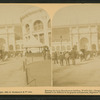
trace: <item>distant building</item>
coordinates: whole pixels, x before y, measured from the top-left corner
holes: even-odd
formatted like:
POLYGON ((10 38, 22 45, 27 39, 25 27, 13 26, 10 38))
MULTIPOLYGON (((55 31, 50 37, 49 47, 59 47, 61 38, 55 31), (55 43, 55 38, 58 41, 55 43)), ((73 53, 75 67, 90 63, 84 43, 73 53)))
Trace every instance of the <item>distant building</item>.
POLYGON ((94 50, 92 49, 99 50, 100 48, 99 40, 100 34, 100 25, 98 24, 84 24, 82 25, 75 25, 65 26, 61 26, 53 27, 52 32, 52 51, 63 51, 67 50, 66 51, 70 50, 74 47, 76 46, 77 48, 77 50, 83 49, 90 50, 94 50))
POLYGON ((53 27, 52 32, 52 51, 66 51, 66 50, 70 51, 72 47, 71 46, 70 36, 70 32, 69 27, 63 26, 59 26, 61 27, 53 27))
POLYGON ((34 8, 27 10, 21 17, 22 28, 23 36, 23 46, 26 48, 30 48, 32 52, 38 52, 39 48, 43 46, 48 46, 50 49, 51 43, 51 21, 48 14, 42 9, 38 8, 34 8))
POLYGON ((18 24, 19 25, 15 24, 17 25, 11 24, 7 24, 3 25, 0 25, 0 50, 9 51, 16 51, 16 40, 20 40, 21 39, 20 35, 21 37, 21 26, 18 24))

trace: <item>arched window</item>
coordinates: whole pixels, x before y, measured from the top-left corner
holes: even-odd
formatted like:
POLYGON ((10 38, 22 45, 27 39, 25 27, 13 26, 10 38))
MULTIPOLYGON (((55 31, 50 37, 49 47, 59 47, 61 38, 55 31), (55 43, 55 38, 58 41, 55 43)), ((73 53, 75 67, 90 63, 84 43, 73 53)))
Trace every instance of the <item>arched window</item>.
POLYGON ((89 40, 86 38, 84 37, 80 39, 80 49, 84 49, 87 50, 88 48, 89 40))
POLYGON ((38 21, 35 21, 34 26, 34 30, 37 31, 43 30, 43 24, 40 20, 36 20, 38 21))
POLYGON ((96 50, 96 44, 92 44, 92 50, 96 50))
POLYGON ((25 29, 26 27, 26 33, 29 34, 30 30, 29 24, 26 24, 25 29))
POLYGON ((16 45, 16 50, 19 50, 20 49, 20 45, 16 45))
POLYGON ((48 24, 48 28, 51 28, 51 20, 49 18, 48 24))
POLYGON ((13 50, 13 45, 9 45, 9 50, 13 51, 11 50, 13 50))
POLYGON ((4 39, 2 38, 0 38, 0 50, 4 49, 4 44, 6 43, 4 39))

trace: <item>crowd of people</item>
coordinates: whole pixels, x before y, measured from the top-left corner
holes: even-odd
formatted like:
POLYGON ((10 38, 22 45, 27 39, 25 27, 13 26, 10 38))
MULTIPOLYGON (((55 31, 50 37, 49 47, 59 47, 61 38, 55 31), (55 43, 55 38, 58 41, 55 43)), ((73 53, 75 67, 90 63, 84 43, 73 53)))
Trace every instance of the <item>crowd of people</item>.
POLYGON ((42 56, 44 60, 49 59, 51 58, 50 53, 50 51, 48 47, 44 47, 41 49, 44 49, 40 52, 32 53, 32 51, 27 49, 26 47, 26 49, 25 56, 28 57, 32 57, 30 56, 38 57, 36 56, 41 57, 42 56))
POLYGON ((40 57, 43 57, 44 60, 49 59, 47 60, 51 59, 50 51, 48 47, 46 46, 47 47, 43 47, 41 52, 33 53, 30 49, 26 48, 25 55, 23 51, 22 52, 18 51, 20 52, 16 51, 11 51, 13 52, 9 51, 0 50, 0 61, 5 61, 10 58, 19 57, 19 56, 22 57, 24 56, 29 57, 34 57, 32 56, 38 57, 36 56, 40 57))
POLYGON ((95 50, 88 51, 84 49, 82 49, 79 51, 77 51, 77 50, 73 48, 71 51, 58 52, 56 51, 52 53, 52 59, 54 64, 60 64, 62 67, 64 64, 68 65, 72 65, 70 64, 75 65, 77 60, 79 60, 79 62, 85 61, 91 59, 91 58, 95 58, 95 56, 100 55, 98 54, 100 53, 95 50))
POLYGON ((16 57, 17 56, 21 56, 22 58, 22 52, 17 52, 19 51, 14 52, 13 50, 13 52, 9 51, 6 51, 0 50, 0 61, 5 61, 9 59, 10 58, 16 57))
POLYGON ((51 57, 49 48, 43 48, 42 54, 45 61, 47 58, 48 60, 52 58, 51 57))

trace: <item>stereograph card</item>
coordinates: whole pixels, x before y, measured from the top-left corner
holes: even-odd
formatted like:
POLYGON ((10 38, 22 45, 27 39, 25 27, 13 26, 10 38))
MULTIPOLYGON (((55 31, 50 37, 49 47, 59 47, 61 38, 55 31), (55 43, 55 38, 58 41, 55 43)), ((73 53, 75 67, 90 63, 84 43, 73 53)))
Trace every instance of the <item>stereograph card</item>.
POLYGON ((53 4, 46 4, 42 3, 42 4, 37 3, 29 4, 25 4, 0 4, 0 95, 6 94, 15 95, 99 95, 100 93, 100 48, 100 4, 75 4, 71 3, 53 4))

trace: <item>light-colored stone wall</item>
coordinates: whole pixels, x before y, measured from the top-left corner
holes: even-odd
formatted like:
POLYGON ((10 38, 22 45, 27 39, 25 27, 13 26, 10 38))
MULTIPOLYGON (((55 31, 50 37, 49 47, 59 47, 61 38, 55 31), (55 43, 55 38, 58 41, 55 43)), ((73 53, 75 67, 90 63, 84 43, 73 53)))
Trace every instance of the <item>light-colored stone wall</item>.
POLYGON ((27 40, 25 39, 30 36, 30 39, 29 40, 35 39, 39 41, 40 43, 40 36, 39 38, 40 34, 42 34, 44 35, 44 43, 41 44, 48 46, 49 48, 50 46, 49 40, 48 36, 49 38, 48 33, 51 32, 51 28, 48 28, 48 23, 49 19, 50 19, 48 14, 43 10, 42 9, 38 9, 34 10, 34 8, 32 9, 28 12, 24 14, 22 15, 24 16, 21 16, 22 29, 23 35, 23 41, 24 45, 23 43, 24 46, 27 40), (43 29, 41 30, 35 31, 34 28, 34 24, 37 20, 38 22, 38 20, 42 22, 43 24, 43 29), (29 26, 29 28, 30 30, 28 34, 25 27, 27 23, 29 26), (37 39, 33 36, 37 35, 37 39))
POLYGON ((15 51, 15 39, 14 26, 12 25, 4 25, 0 26, 0 38, 1 38, 5 40, 4 47, 4 51, 9 51, 9 46, 12 45, 13 47, 13 51, 15 51))
MULTIPOLYGON (((69 39, 70 37, 70 42, 66 42, 65 47, 68 45, 70 45, 71 49, 72 49, 74 45, 76 45, 78 50, 82 49, 81 48, 81 46, 80 42, 82 39, 86 39, 88 41, 86 45, 87 45, 87 50, 92 50, 92 46, 93 44, 96 45, 96 50, 98 50, 98 32, 97 25, 93 24, 94 25, 81 25, 69 26, 65 26, 70 28, 70 35, 69 39)), ((61 45, 60 38, 58 43, 52 42, 53 49, 54 48, 58 47, 56 46, 61 46, 61 45)), ((62 44, 64 44, 64 41, 62 41, 62 44)), ((63 34, 62 35, 63 37, 63 34)), ((54 49, 53 50, 54 52, 54 49)))

